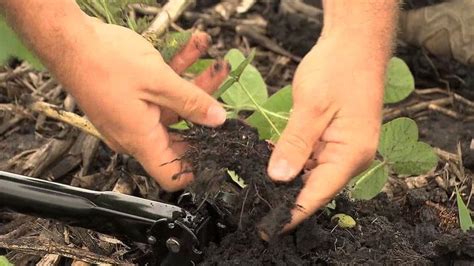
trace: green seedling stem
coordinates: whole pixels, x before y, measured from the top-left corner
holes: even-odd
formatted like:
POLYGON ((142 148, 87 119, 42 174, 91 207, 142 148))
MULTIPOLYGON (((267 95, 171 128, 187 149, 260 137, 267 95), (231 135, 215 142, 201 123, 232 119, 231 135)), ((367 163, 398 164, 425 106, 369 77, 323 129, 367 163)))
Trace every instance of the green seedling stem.
POLYGON ((255 56, 255 49, 252 49, 248 57, 243 61, 242 61, 236 69, 229 73, 229 78, 213 96, 217 99, 235 83, 238 82, 244 70, 253 60, 255 56))
POLYGON ((255 106, 257 109, 264 117, 269 123, 277 135, 280 136, 281 134, 280 132, 273 122, 268 116, 267 114, 261 106, 257 103, 253 97, 248 91, 240 82, 241 81, 237 81, 237 85, 238 83, 240 87, 244 91, 255 106))
MULTIPOLYGON (((222 104, 222 106, 228 109, 233 110, 243 110, 254 111, 258 111, 258 109, 254 106, 249 106, 251 105, 245 106, 241 106, 237 107, 226 104, 222 104)), ((284 120, 288 121, 289 119, 289 117, 271 111, 262 107, 261 106, 261 110, 271 116, 284 120)))

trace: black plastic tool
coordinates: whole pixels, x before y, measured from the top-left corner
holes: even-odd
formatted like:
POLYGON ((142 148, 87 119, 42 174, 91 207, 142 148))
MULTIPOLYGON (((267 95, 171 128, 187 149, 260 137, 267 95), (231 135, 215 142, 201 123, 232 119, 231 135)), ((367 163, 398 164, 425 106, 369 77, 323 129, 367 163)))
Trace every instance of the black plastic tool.
POLYGON ((126 238, 138 242, 147 243, 153 246, 160 265, 193 265, 202 260, 202 248, 216 236, 223 226, 211 216, 195 215, 177 206, 113 192, 99 192, 70 186, 6 172, 0 171, 0 206, 22 213, 34 215, 39 217, 56 219, 71 225, 91 229, 100 232, 126 238))

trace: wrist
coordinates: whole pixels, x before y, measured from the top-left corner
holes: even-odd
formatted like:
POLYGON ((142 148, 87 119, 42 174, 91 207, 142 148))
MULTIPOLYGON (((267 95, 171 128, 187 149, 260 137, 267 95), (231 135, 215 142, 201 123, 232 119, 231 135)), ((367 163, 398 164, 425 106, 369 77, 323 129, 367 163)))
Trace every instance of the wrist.
POLYGON ((376 76, 384 76, 386 65, 391 55, 391 51, 390 47, 381 46, 370 37, 355 36, 349 32, 341 31, 337 31, 318 40, 317 44, 313 48, 310 53, 314 53, 313 60, 319 60, 318 54, 324 53, 330 55, 335 64, 341 64, 351 68, 359 72, 368 72, 372 73, 376 76))
POLYGON ((356 52, 364 54, 368 54, 377 62, 385 64, 391 55, 398 11, 399 0, 360 1, 350 0, 345 1, 335 0, 324 0, 324 25, 320 40, 331 39, 341 43, 347 49, 352 49, 356 52))
POLYGON ((53 71, 59 63, 64 66, 68 63, 62 61, 66 58, 71 58, 75 52, 79 50, 84 41, 80 38, 85 32, 90 31, 89 20, 87 15, 81 11, 79 7, 74 0, 64 0, 58 1, 54 0, 18 1, 10 1, 6 0, 0 5, 5 15, 7 21, 23 40, 26 45, 36 53, 46 67, 53 71))

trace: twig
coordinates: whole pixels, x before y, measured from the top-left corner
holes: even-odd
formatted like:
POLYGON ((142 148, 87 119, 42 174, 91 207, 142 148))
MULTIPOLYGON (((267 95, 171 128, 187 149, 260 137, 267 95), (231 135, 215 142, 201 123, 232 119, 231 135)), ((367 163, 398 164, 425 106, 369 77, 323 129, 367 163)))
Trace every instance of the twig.
POLYGON ((289 52, 280 46, 272 40, 262 34, 261 34, 254 30, 254 27, 243 25, 239 25, 237 26, 236 27, 236 32, 245 36, 249 38, 258 43, 264 47, 278 54, 288 57, 297 62, 301 62, 302 58, 294 55, 289 52))
POLYGON ((436 111, 445 115, 453 118, 458 120, 461 119, 462 116, 458 113, 454 111, 440 106, 435 104, 429 104, 428 107, 429 111, 430 110, 436 111))
POLYGON ((272 209, 272 207, 270 203, 259 194, 256 184, 254 184, 254 186, 256 193, 257 197, 267 204, 270 209, 272 209))
POLYGON ((35 265, 38 266, 45 266, 58 265, 61 258, 59 255, 55 254, 47 254, 35 265))
POLYGON ((307 4, 302 0, 282 0, 280 6, 281 10, 285 13, 300 13, 302 14, 310 20, 317 23, 322 24, 323 12, 324 11, 314 6, 307 4))
POLYGON ((248 188, 243 201, 240 214, 239 221, 239 229, 242 229, 242 219, 245 207, 245 202, 246 204, 247 199, 250 189, 250 187, 248 188))
POLYGON ((104 140, 103 136, 99 133, 95 127, 85 118, 73 113, 62 110, 58 107, 44 102, 38 101, 27 104, 27 108, 33 111, 41 113, 47 116, 68 124, 81 130, 102 140, 104 140))
POLYGON ((163 34, 172 22, 176 21, 179 16, 195 1, 192 0, 169 0, 167 4, 164 5, 162 9, 152 22, 148 28, 141 35, 148 40, 153 44, 155 44, 159 36, 163 34))
POLYGON ((457 163, 461 162, 460 161, 460 158, 458 154, 451 153, 446 151, 439 148, 434 148, 435 151, 437 155, 443 159, 445 161, 453 161, 457 163))
POLYGON ((5 82, 7 81, 15 78, 32 71, 32 68, 27 64, 23 64, 21 65, 13 70, 14 71, 3 72, 5 73, 0 73, 0 84, 1 82, 5 82))
POLYGON ((452 99, 449 97, 445 97, 447 98, 443 98, 430 101, 426 102, 418 103, 408 106, 404 107, 393 108, 384 110, 384 119, 386 120, 390 120, 408 113, 414 113, 428 108, 430 104, 438 105, 439 106, 443 106, 448 104, 452 102, 452 99))
POLYGON ((421 95, 438 94, 451 95, 455 100, 460 102, 465 105, 471 108, 474 108, 474 102, 471 101, 460 95, 456 93, 450 92, 444 89, 435 87, 435 88, 422 89, 418 89, 416 90, 416 94, 421 95))
POLYGON ((65 257, 76 259, 84 261, 91 263, 106 263, 119 264, 123 265, 124 261, 118 261, 105 256, 95 254, 91 252, 75 247, 70 247, 57 244, 53 242, 33 241, 30 239, 18 240, 16 239, 12 240, 0 240, 0 247, 7 249, 30 254, 36 254, 42 256, 46 254, 58 254, 65 257))
POLYGON ((17 112, 15 111, 19 110, 19 108, 13 104, 0 104, 0 112, 17 112))
POLYGON ((474 109, 474 102, 471 101, 458 94, 454 93, 453 94, 454 99, 460 102, 469 107, 474 109))
POLYGON ((415 92, 416 94, 421 95, 437 94, 441 94, 448 95, 449 93, 449 92, 443 89, 435 87, 435 88, 420 89, 416 89, 415 92))
POLYGON ((137 12, 142 14, 145 15, 156 15, 159 13, 160 9, 160 8, 143 4, 137 3, 133 3, 135 4, 130 4, 129 7, 130 7, 137 12))

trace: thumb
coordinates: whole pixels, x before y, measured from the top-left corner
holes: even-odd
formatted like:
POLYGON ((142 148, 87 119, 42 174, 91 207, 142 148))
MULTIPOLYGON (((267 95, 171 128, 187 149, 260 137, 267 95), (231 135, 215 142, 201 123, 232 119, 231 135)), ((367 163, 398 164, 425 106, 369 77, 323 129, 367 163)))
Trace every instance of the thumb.
POLYGON ((216 99, 213 98, 194 84, 193 83, 183 79, 166 65, 165 70, 159 77, 162 80, 155 80, 147 94, 147 100, 160 106, 170 109, 182 117, 193 122, 209 126, 217 126, 223 123, 226 118, 226 112, 216 99))
POLYGON ((287 125, 276 145, 269 162, 268 171, 269 176, 275 181, 287 182, 294 178, 302 169, 311 154, 316 143, 326 128, 332 118, 331 113, 326 109, 310 110, 303 108, 298 108, 295 104, 295 108, 291 114, 287 125))

